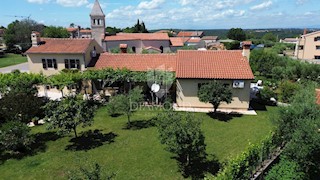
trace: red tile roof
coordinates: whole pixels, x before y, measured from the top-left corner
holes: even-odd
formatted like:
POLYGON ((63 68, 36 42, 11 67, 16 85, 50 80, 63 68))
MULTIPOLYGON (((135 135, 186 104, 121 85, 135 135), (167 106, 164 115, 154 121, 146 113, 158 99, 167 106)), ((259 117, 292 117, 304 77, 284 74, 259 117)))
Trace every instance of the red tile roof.
POLYGON ((38 46, 33 46, 26 52, 27 54, 38 53, 42 54, 47 53, 61 53, 68 54, 81 53, 85 53, 89 46, 94 40, 92 39, 79 39, 59 38, 41 38, 41 44, 38 46))
POLYGON ((83 29, 79 31, 82 33, 91 33, 92 31, 93 30, 83 29))
POLYGON ((243 40, 242 45, 247 46, 251 46, 252 45, 252 41, 244 41, 243 40))
POLYGON ((169 40, 169 37, 167 33, 117 33, 116 35, 106 36, 105 39, 107 41, 114 41, 131 40, 169 40))
POLYGON ((242 51, 232 51, 228 50, 222 51, 195 51, 188 50, 186 51, 178 51, 176 77, 179 78, 189 78, 212 79, 254 79, 254 76, 250 67, 249 62, 242 54, 242 51))
POLYGON ((316 102, 319 106, 320 104, 320 89, 316 89, 316 102))
POLYGON ((254 76, 250 67, 248 60, 242 55, 242 51, 232 51, 228 50, 220 51, 208 51, 182 50, 175 54, 115 54, 105 53, 101 55, 95 67, 98 69, 109 68, 126 68, 135 71, 146 71, 150 69, 166 69, 171 68, 171 71, 176 71, 176 78, 183 78, 206 79, 254 79, 254 76))
POLYGON ((68 32, 74 32, 78 30, 78 28, 66 28, 68 32))
POLYGON ((176 47, 180 47, 184 46, 184 39, 179 37, 170 37, 171 46, 176 47))
POLYGON ((199 38, 191 38, 186 42, 191 43, 198 43, 202 40, 199 38))
POLYGON ((205 36, 200 39, 204 40, 217 40, 218 38, 218 36, 205 36))
POLYGON ((95 68, 99 69, 108 68, 115 68, 113 69, 120 68, 118 69, 126 68, 133 71, 147 71, 153 69, 158 69, 170 71, 175 71, 176 69, 176 57, 178 57, 174 54, 116 54, 105 53, 101 54, 95 66, 95 68))
POLYGON ((199 37, 203 35, 203 31, 180 31, 177 36, 180 37, 199 37))

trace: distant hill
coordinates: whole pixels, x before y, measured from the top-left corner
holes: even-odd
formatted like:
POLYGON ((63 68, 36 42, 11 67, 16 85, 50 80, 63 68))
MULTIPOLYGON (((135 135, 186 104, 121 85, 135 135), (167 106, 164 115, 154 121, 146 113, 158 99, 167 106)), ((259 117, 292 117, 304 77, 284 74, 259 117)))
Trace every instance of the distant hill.
MULTIPOLYGON (((302 28, 281 28, 277 29, 244 29, 245 32, 250 35, 257 39, 261 38, 263 35, 269 32, 271 32, 280 39, 291 37, 297 37, 301 34, 303 33, 304 29, 302 28)), ((198 31, 204 31, 205 35, 210 36, 219 36, 220 39, 225 39, 227 38, 227 34, 229 30, 230 29, 196 29, 198 31)), ((195 29, 174 29, 172 30, 176 32, 183 31, 195 31, 195 29)), ((309 28, 308 31, 311 32, 320 30, 319 28, 309 28)), ((154 32, 159 30, 152 30, 149 32, 154 32)))

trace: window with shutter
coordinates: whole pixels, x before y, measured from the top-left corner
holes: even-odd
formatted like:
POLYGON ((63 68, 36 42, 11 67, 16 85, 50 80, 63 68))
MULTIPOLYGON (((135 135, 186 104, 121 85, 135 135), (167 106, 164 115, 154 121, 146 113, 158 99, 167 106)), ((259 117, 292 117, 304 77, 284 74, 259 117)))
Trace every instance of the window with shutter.
POLYGON ((69 69, 69 60, 67 59, 63 60, 65 61, 65 68, 68 69, 69 69))
POLYGON ((80 62, 77 58, 76 62, 77 68, 78 69, 80 70, 81 69, 80 62))
POLYGON ((47 59, 47 68, 53 68, 53 60, 51 59, 47 59))
POLYGON ((70 62, 70 68, 72 69, 76 68, 76 64, 75 59, 71 59, 69 60, 70 62))
POLYGON ((43 69, 47 69, 47 67, 46 60, 44 59, 42 59, 43 69))
POLYGON ((54 69, 57 69, 57 63, 56 59, 53 59, 53 63, 54 69))

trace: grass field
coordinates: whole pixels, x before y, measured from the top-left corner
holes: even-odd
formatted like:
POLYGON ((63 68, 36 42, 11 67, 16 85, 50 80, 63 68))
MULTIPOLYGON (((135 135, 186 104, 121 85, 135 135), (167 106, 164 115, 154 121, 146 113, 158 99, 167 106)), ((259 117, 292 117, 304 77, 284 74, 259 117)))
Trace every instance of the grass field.
POLYGON ((27 62, 27 57, 21 56, 23 55, 15 54, 7 54, 3 57, 0 57, 0 68, 9 66, 18 64, 22 63, 27 62))
MULTIPOLYGON (((126 129, 126 124, 127 120, 125 116, 113 117, 109 117, 105 107, 99 109, 95 117, 95 121, 93 126, 85 128, 79 128, 79 130, 82 141, 74 141, 73 134, 65 137, 56 136, 53 132, 46 131, 45 126, 36 127, 32 129, 32 133, 43 133, 37 140, 37 145, 34 150, 34 154, 19 159, 15 158, 5 160, 3 155, 0 167, 1 179, 67 179, 67 171, 72 171, 80 167, 85 167, 94 162, 99 163, 106 171, 116 173, 115 179, 184 179, 178 169, 177 161, 172 158, 172 154, 164 150, 165 146, 160 144, 157 129, 150 124, 148 120, 157 115, 157 111, 143 110, 136 112, 132 118, 134 127, 130 129, 126 129), (88 130, 97 130, 102 134, 98 135, 90 134, 88 130), (87 132, 85 136, 83 132, 87 132)), ((208 115, 204 113, 195 113, 195 117, 202 120, 202 128, 204 132, 206 140, 208 154, 214 154, 220 162, 224 161, 229 156, 233 156, 241 152, 247 147, 249 142, 256 143, 266 136, 273 127, 269 119, 269 115, 275 112, 276 108, 272 107, 268 107, 267 111, 258 111, 258 116, 250 116, 232 117, 222 120, 213 119, 208 115)))

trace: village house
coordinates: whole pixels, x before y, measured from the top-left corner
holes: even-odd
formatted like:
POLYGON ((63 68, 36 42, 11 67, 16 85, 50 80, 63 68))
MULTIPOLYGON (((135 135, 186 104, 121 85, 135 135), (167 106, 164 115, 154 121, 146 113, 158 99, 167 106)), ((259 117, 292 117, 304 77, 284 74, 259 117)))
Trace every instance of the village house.
POLYGON ((50 75, 58 73, 64 69, 78 69, 82 71, 86 70, 89 64, 93 59, 97 58, 99 54, 103 52, 102 48, 99 45, 94 39, 82 39, 60 38, 41 38, 39 32, 33 32, 31 35, 32 42, 32 46, 26 53, 28 60, 29 68, 30 72, 35 73, 42 73, 45 75, 50 75))
POLYGON ((220 108, 237 109, 248 109, 250 100, 250 84, 254 77, 249 64, 248 58, 250 55, 250 45, 248 41, 244 46, 243 51, 239 50, 229 51, 207 51, 185 50, 180 50, 175 54, 117 54, 103 53, 100 57, 95 66, 96 69, 112 68, 117 69, 127 68, 132 71, 147 71, 155 69, 175 72, 176 76, 176 98, 176 103, 178 107, 187 107, 212 108, 212 104, 200 102, 197 96, 197 93, 202 84, 208 83, 213 80, 216 80, 231 88, 232 88, 233 100, 231 104, 221 104, 220 108))
POLYGON ((305 30, 304 35, 302 35, 298 40, 295 50, 295 57, 299 58, 297 59, 310 60, 320 60, 320 31, 318 31, 310 33, 307 34, 305 30))
MULTIPOLYGON (((176 78, 174 85, 171 89, 176 98, 176 103, 178 107, 189 107, 212 108, 211 104, 200 102, 197 96, 197 93, 202 84, 207 83, 212 80, 216 80, 231 88, 233 93, 233 100, 231 104, 221 104, 220 108, 249 109, 250 93, 250 82, 254 77, 249 64, 250 48, 252 42, 243 42, 243 51, 229 51, 223 50, 217 51, 176 50, 184 45, 191 39, 200 39, 200 37, 187 37, 187 41, 182 37, 175 37, 169 38, 167 33, 121 33, 111 36, 107 36, 104 32, 104 15, 97 0, 90 15, 93 28, 91 32, 93 38, 41 38, 39 33, 33 32, 31 36, 32 40, 32 47, 26 52, 31 73, 42 73, 49 76, 58 73, 64 69, 78 69, 83 72, 90 66, 94 65, 95 69, 112 68, 126 68, 133 71, 148 71, 156 69, 175 72, 176 78), (107 52, 103 53, 103 46, 108 51, 115 47, 121 50, 121 54, 114 54, 107 52), (147 51, 153 54, 137 54, 143 51, 147 51), (173 47, 178 53, 163 53, 166 52, 171 52, 173 47), (136 54, 129 54, 130 51, 138 53, 136 54)), ((41 87, 41 91, 45 93, 47 88, 41 87)), ((56 93, 60 93, 56 86, 56 93)), ((96 88, 93 83, 92 88, 96 88)))

